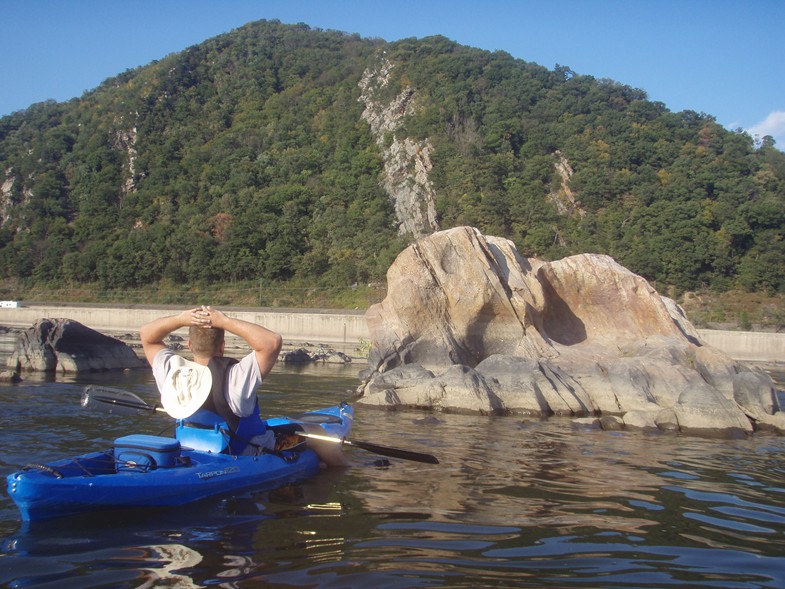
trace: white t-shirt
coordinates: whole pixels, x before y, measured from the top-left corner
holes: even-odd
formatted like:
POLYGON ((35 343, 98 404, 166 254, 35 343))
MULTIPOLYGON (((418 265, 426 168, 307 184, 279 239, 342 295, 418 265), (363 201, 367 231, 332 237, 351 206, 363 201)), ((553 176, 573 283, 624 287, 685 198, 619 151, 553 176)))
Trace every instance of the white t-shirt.
MULTIPOLYGON (((242 417, 249 416, 253 411, 256 400, 256 390, 262 382, 262 377, 253 351, 236 363, 230 366, 227 371, 227 377, 226 396, 229 406, 235 415, 242 417)), ((159 391, 163 390, 163 386, 170 367, 170 359, 176 355, 172 350, 167 348, 159 351, 154 358, 152 370, 159 391)))

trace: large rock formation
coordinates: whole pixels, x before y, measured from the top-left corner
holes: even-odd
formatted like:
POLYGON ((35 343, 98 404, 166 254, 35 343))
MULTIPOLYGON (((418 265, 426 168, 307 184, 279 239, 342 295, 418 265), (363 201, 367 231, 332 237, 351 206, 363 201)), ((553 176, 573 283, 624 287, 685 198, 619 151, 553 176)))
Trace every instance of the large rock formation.
POLYGON ((370 308, 366 314, 372 340, 368 369, 362 376, 360 404, 390 407, 400 406, 487 413, 539 416, 562 415, 585 418, 606 428, 644 428, 713 434, 750 433, 757 427, 785 432, 785 414, 779 410, 772 380, 762 371, 744 366, 703 342, 676 303, 659 295, 648 282, 606 256, 586 254, 549 262, 521 258, 511 241, 483 235, 474 228, 460 227, 424 238, 402 252, 388 271, 388 293, 383 302, 370 308))
POLYGON ((112 370, 143 367, 145 364, 130 347, 121 341, 93 330, 78 322, 68 319, 39 319, 34 325, 23 332, 17 340, 14 351, 7 362, 8 367, 18 372, 22 370, 69 373, 112 370))

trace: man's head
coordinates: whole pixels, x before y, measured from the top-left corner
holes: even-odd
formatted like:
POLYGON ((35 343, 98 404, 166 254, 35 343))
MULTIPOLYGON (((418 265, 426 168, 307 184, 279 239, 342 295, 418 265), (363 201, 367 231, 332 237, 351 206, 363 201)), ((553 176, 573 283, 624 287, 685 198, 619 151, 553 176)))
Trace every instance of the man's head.
POLYGON ((189 342, 190 348, 195 356, 206 357, 215 357, 222 356, 224 351, 224 343, 225 333, 223 329, 213 328, 207 328, 195 326, 190 326, 189 331, 189 342))

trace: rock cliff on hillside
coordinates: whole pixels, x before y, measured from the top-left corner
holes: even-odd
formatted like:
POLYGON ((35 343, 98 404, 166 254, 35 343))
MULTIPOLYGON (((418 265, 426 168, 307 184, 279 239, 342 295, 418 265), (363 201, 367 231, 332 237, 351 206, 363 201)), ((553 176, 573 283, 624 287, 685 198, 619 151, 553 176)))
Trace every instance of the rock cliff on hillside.
POLYGON ((408 137, 401 138, 394 133, 405 116, 414 110, 414 91, 407 87, 388 104, 377 98, 380 90, 387 86, 393 64, 384 58, 377 68, 366 70, 359 84, 361 91, 360 99, 366 106, 361 118, 367 121, 378 145, 383 148, 384 168, 383 186, 393 203, 398 221, 400 234, 410 234, 417 238, 438 230, 434 200, 434 190, 428 174, 432 167, 430 156, 432 148, 428 140, 416 141, 408 137))
POLYGON ((17 340, 14 351, 7 362, 8 367, 20 372, 24 370, 33 371, 74 373, 132 368, 140 368, 146 365, 129 346, 117 339, 104 335, 70 319, 39 319, 34 325, 23 332, 17 340))
POLYGON ((13 168, 8 168, 5 172, 5 176, 1 185, 0 186, 0 226, 3 226, 9 219, 9 213, 13 206, 13 194, 12 190, 15 182, 15 177, 13 174, 13 168))
POLYGON ((522 258, 509 240, 484 236, 474 228, 460 227, 425 237, 401 253, 388 272, 388 293, 383 302, 370 308, 366 315, 372 339, 369 368, 363 375, 361 404, 389 407, 402 406, 459 411, 539 416, 562 415, 585 418, 606 428, 644 428, 713 434, 749 433, 758 428, 785 431, 785 414, 779 410, 773 383, 765 373, 745 366, 703 343, 676 303, 659 295, 646 280, 628 271, 608 256, 586 254, 549 262, 522 258))

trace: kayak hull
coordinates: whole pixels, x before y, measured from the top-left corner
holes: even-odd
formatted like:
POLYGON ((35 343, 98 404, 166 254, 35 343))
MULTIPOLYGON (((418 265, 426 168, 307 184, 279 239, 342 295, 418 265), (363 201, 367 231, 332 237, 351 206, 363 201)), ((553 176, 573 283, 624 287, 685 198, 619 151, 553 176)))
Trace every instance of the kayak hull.
MULTIPOLYGON (((147 507, 165 507, 182 505, 218 495, 249 489, 267 490, 306 479, 318 473, 323 462, 315 450, 302 444, 290 450, 253 456, 238 456, 194 450, 178 444, 179 453, 173 465, 168 467, 135 467, 117 461, 114 449, 86 454, 78 457, 54 461, 43 465, 32 465, 7 477, 9 494, 18 506, 23 521, 37 521, 102 510, 147 507)), ((312 413, 331 417, 319 427, 330 436, 345 438, 351 430, 353 411, 347 404, 312 413)), ((307 419, 308 413, 300 418, 276 418, 274 428, 302 429, 300 419, 307 419)), ((174 438, 160 438, 178 443, 174 438)), ((307 420, 311 428, 313 420, 307 420)))

